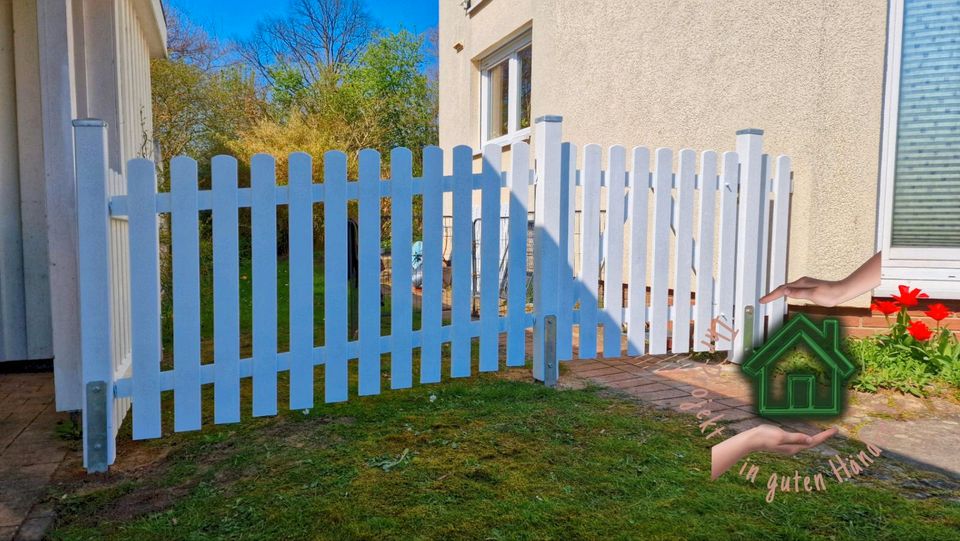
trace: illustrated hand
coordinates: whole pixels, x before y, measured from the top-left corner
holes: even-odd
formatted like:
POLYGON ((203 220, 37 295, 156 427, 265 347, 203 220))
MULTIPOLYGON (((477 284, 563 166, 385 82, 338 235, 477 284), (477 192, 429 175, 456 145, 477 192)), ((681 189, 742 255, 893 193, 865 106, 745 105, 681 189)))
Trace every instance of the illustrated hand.
POLYGON ((831 428, 812 436, 794 432, 788 432, 771 425, 762 425, 747 431, 753 433, 749 436, 752 449, 768 451, 790 456, 802 451, 819 445, 837 433, 837 428, 831 428))
POLYGON ((765 304, 782 297, 808 300, 820 306, 832 307, 858 296, 880 285, 881 279, 881 260, 882 254, 878 252, 852 273, 842 280, 832 281, 818 279, 805 276, 797 280, 781 285, 760 298, 760 302, 765 304))
POLYGON ((847 288, 843 281, 830 281, 807 277, 803 277, 797 280, 781 285, 759 299, 761 303, 765 304, 781 297, 809 300, 820 306, 832 307, 846 300, 847 288))
POLYGON ((712 479, 716 479, 744 457, 755 451, 766 451, 791 456, 801 451, 815 447, 836 434, 838 429, 832 427, 813 436, 797 433, 787 432, 777 427, 770 425, 761 425, 736 435, 716 445, 711 449, 712 461, 712 479))

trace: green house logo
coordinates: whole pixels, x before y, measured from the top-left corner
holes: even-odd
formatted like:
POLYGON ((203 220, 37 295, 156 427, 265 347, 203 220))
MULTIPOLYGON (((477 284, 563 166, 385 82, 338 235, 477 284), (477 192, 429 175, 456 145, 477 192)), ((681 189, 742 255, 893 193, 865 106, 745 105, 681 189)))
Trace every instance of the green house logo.
POLYGON ((819 327, 802 314, 795 315, 743 363, 741 370, 754 381, 757 409, 761 416, 774 417, 790 417, 811 416, 828 417, 837 416, 841 413, 846 380, 855 372, 855 367, 840 349, 839 322, 834 319, 825 319, 819 327), (784 377, 775 373, 777 363, 788 356, 797 346, 806 346, 822 369, 827 381, 825 392, 817 393, 817 379, 815 373, 803 371, 787 373, 784 377))

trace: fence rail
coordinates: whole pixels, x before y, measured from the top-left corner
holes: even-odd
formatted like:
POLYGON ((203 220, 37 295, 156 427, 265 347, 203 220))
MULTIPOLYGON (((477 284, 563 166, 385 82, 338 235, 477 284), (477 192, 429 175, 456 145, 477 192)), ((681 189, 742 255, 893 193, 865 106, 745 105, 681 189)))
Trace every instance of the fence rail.
POLYGON ((543 340, 555 333, 559 360, 573 359, 573 327, 580 329, 578 358, 621 357, 624 334, 629 355, 728 349, 737 360, 753 346, 742 341, 744 309, 756 308, 755 340, 782 318, 784 304, 756 305, 757 294, 784 279, 790 184, 790 159, 778 157, 775 177, 757 129, 737 134, 737 152, 699 154, 685 148, 677 154, 678 168, 673 172, 673 150, 585 145, 578 163, 576 146, 562 142, 559 117, 545 117, 537 121, 536 172, 530 168, 530 150, 525 143, 514 144, 505 168, 497 145, 484 147, 481 172, 475 173, 472 149, 461 145, 452 150, 452 174, 444 175, 444 151, 433 146, 423 150, 423 174, 415 178, 411 151, 401 148, 391 151, 389 178, 381 178, 381 155, 371 150, 360 151, 358 180, 347 180, 347 155, 334 150, 323 155, 322 182, 314 182, 312 157, 301 152, 290 155, 287 185, 278 185, 274 157, 258 154, 250 160, 251 187, 238 187, 238 161, 225 155, 213 158, 211 190, 199 190, 196 161, 180 156, 170 162, 171 191, 158 194, 155 164, 142 158, 127 163, 125 192, 106 166, 103 122, 76 122, 81 265, 80 269, 84 383, 91 390, 85 404, 85 466, 99 472, 113 462, 116 430, 133 401, 133 438, 161 437, 161 392, 173 391, 175 432, 202 428, 202 384, 213 384, 214 423, 239 422, 242 408, 241 379, 252 379, 251 411, 255 417, 278 412, 278 372, 289 372, 289 409, 312 409, 320 397, 330 403, 382 392, 381 354, 389 353, 389 388, 398 389, 442 380, 442 345, 450 342, 449 377, 527 364, 526 332, 533 328, 533 376, 548 381, 556 377, 556 362, 543 340), (212 210, 213 278, 213 363, 202 357, 199 213, 212 210), (159 223, 166 213, 170 215, 173 327, 172 368, 162 364, 159 223), (250 208, 252 348, 248 356, 241 351, 239 211, 250 208), (413 305, 411 258, 402 256, 399 248, 413 244, 413 196, 423 195, 421 303, 413 305), (357 201, 357 335, 347 322, 352 305, 348 284, 348 201, 357 201), (390 199, 390 314, 381 305, 381 199, 390 199), (287 206, 289 283, 278 286, 277 208, 287 206), (289 350, 279 350, 278 287, 289 288, 289 350), (323 253, 315 254, 314 205, 323 205, 323 253), (443 321, 445 256, 450 255, 449 321, 443 321), (323 314, 314 314, 315 279, 323 276, 323 314), (450 238, 444 236, 444 193, 451 193, 450 238), (718 317, 733 330, 723 337, 715 332, 718 317), (528 275, 532 265, 533 312, 528 304, 528 275), (534 213, 533 248, 529 247, 528 217, 534 213), (474 365, 470 343, 479 340, 479 358, 474 365), (323 365, 323 385, 313 381, 317 365, 323 365), (380 332, 383 316, 389 315, 389 333, 380 332), (475 191, 480 191, 479 213, 472 208, 475 191), (505 333, 506 355, 502 359, 498 347, 505 333), (420 328, 413 327, 415 308, 420 311, 420 328), (537 195, 528 201, 531 183, 537 195))

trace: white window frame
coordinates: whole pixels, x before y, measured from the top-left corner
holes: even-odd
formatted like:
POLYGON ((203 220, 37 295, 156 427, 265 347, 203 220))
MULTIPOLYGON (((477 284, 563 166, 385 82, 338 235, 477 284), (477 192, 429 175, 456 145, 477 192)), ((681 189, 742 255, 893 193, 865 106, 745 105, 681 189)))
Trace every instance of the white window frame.
POLYGON ((881 284, 874 293, 879 296, 887 296, 898 291, 896 286, 903 284, 922 288, 934 298, 960 298, 960 248, 908 247, 892 247, 891 242, 899 99, 901 52, 903 24, 904 0, 889 0, 886 75, 883 110, 883 124, 877 218, 877 249, 882 251, 881 284))
POLYGON ((480 65, 481 86, 480 101, 480 135, 481 147, 491 143, 505 146, 520 141, 526 141, 530 139, 531 127, 519 128, 519 115, 520 69, 518 53, 523 49, 532 45, 531 32, 527 32, 512 40, 495 52, 484 58, 480 65), (489 138, 490 78, 490 70, 503 62, 508 62, 508 90, 507 133, 495 138, 489 138))

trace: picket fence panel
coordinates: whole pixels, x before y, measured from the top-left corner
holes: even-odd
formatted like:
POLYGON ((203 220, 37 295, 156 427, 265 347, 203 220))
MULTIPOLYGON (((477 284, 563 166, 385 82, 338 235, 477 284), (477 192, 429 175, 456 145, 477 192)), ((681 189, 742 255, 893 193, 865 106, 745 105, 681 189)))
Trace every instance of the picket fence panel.
POLYGON ((679 150, 664 148, 635 147, 584 145, 580 161, 576 145, 561 142, 559 117, 537 121, 536 171, 531 171, 531 148, 523 141, 512 145, 508 167, 504 171, 500 146, 486 145, 477 165, 471 147, 453 148, 451 174, 444 174, 445 152, 433 146, 423 150, 421 175, 414 176, 414 153, 401 147, 390 152, 389 178, 381 178, 381 155, 372 149, 359 152, 357 180, 348 179, 347 154, 331 150, 322 157, 322 179, 314 179, 314 160, 304 152, 289 155, 287 184, 278 183, 276 158, 261 153, 250 158, 250 188, 238 185, 238 161, 225 155, 212 158, 210 190, 201 190, 197 162, 184 156, 170 161, 170 193, 158 193, 156 168, 150 160, 136 159, 127 164, 125 193, 118 173, 105 169, 103 126, 85 124, 77 126, 78 183, 101 188, 80 191, 80 255, 92 257, 81 269, 84 383, 109 383, 106 462, 86 461, 88 469, 101 469, 114 460, 114 436, 133 400, 133 438, 157 438, 163 433, 160 393, 173 390, 173 431, 200 430, 204 411, 201 386, 213 383, 213 422, 236 423, 247 406, 254 416, 276 415, 280 399, 296 411, 316 407, 316 374, 323 372, 323 402, 380 394, 385 375, 380 355, 389 354, 390 389, 428 383, 528 362, 527 332, 533 328, 534 376, 549 381, 555 368, 544 345, 546 315, 556 316, 556 360, 620 357, 625 336, 628 356, 714 350, 741 354, 753 345, 743 343, 743 309, 752 305, 757 315, 755 337, 781 324, 786 304, 757 305, 758 295, 785 280, 791 179, 790 158, 763 156, 759 130, 738 133, 737 152, 679 150), (213 275, 213 360, 202 358, 200 228, 206 211, 212 213, 213 275), (171 250, 173 330, 172 368, 162 369, 160 252, 171 250), (411 257, 414 197, 422 194, 422 281, 419 329, 414 330, 411 257), (452 198, 452 302, 444 319, 444 193, 452 198), (388 309, 381 284, 381 199, 389 198, 391 257, 388 309), (240 354, 240 281, 251 279, 252 349, 249 358, 240 354), (281 206, 287 206, 288 281, 278 286, 277 219, 281 206), (473 317, 473 198, 479 192, 479 318, 473 317), (357 275, 353 283, 348 274, 348 204, 357 201, 357 275), (239 227, 241 208, 250 208, 250 277, 241 276, 239 227), (535 208, 533 312, 528 309, 528 220, 531 203, 535 208), (289 296, 288 351, 280 351, 278 300, 283 286, 289 296), (323 277, 322 314, 315 314, 315 261, 321 256, 323 277), (322 211, 323 253, 315 254, 315 221, 322 211), (278 396, 278 373, 289 374, 289 397, 278 396), (160 245, 161 223, 169 213, 170 246, 160 245), (241 380, 251 378, 249 405, 241 395, 241 380), (348 327, 352 310, 357 310, 357 329, 348 327), (506 214, 506 245, 501 241, 501 221, 506 214), (443 362, 443 344, 450 344, 449 364, 443 362), (478 363, 471 362, 474 338, 478 345, 478 363), (505 333, 506 357, 501 360, 500 339, 505 333), (382 316, 389 316, 389 331, 382 331, 382 316), (598 352, 598 334, 602 326, 603 348, 598 352), (357 306, 350 306, 355 285, 357 306), (504 189, 509 200, 501 211, 504 189), (117 275, 106 285, 103 275, 117 275))

